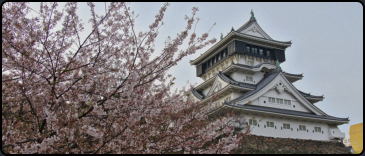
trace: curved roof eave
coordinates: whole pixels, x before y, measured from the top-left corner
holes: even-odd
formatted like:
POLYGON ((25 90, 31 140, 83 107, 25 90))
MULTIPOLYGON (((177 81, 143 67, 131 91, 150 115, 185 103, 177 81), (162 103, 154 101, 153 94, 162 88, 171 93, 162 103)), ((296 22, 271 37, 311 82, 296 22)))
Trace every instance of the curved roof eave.
MULTIPOLYGON (((237 88, 237 87, 241 89, 247 89, 249 88, 238 87, 240 86, 235 86, 231 84, 228 84, 228 85, 222 88, 222 89, 215 93, 216 94, 220 94, 224 92, 229 89, 234 87, 237 88)), ((202 99, 201 100, 203 104, 210 100, 212 98, 212 94, 208 96, 207 96, 202 99)))
POLYGON ((204 93, 203 95, 200 91, 197 91, 194 87, 191 91, 195 97, 201 100, 203 100, 205 96, 204 97, 204 93))
POLYGON ((265 62, 261 63, 254 66, 247 65, 243 64, 235 63, 233 61, 232 65, 235 66, 242 67, 248 69, 252 69, 254 71, 259 71, 263 68, 265 68, 262 66, 267 65, 271 65, 271 66, 276 68, 276 65, 272 64, 273 63, 265 62))
POLYGON ((205 52, 199 56, 194 60, 190 60, 190 64, 193 65, 197 65, 197 63, 199 63, 201 59, 202 59, 206 56, 211 53, 212 49, 214 49, 219 46, 231 37, 234 31, 230 31, 232 32, 229 32, 229 34, 225 36, 222 40, 218 41, 218 43, 217 43, 210 48, 205 52))
POLYGON ((297 89, 298 91, 303 97, 308 98, 315 98, 313 99, 319 98, 324 99, 324 95, 320 96, 312 95, 310 93, 306 93, 301 91, 297 89))
POLYGON ((233 79, 229 77, 228 77, 225 75, 220 71, 219 70, 218 75, 223 81, 224 81, 232 85, 239 87, 249 88, 252 89, 256 89, 256 85, 245 83, 236 81, 233 79))
MULTIPOLYGON (((220 71, 216 74, 217 75, 211 78, 213 81, 217 76, 223 81, 228 83, 229 84, 218 92, 218 93, 225 89, 225 88, 229 88, 232 87, 247 90, 252 90, 256 89, 256 85, 240 82, 236 81, 231 78, 229 78, 220 71)), ((195 89, 194 87, 191 91, 195 97, 196 97, 201 100, 204 100, 212 96, 210 94, 207 98, 201 91, 196 90, 197 86, 195 89)), ((197 87, 201 86, 204 82, 202 84, 197 87)))
POLYGON ((323 116, 309 113, 296 111, 290 110, 281 109, 268 107, 257 106, 251 105, 236 105, 225 103, 223 104, 229 107, 242 109, 258 111, 270 112, 273 113, 289 115, 305 117, 312 118, 328 120, 334 120, 340 122, 345 122, 345 123, 349 122, 349 119, 347 118, 341 118, 330 116, 323 116))
POLYGON ((206 56, 210 55, 215 48, 221 46, 224 42, 228 40, 234 36, 237 36, 250 39, 259 41, 273 44, 285 47, 290 47, 292 43, 290 42, 292 41, 282 41, 270 40, 263 38, 258 37, 246 34, 241 33, 234 31, 232 31, 221 40, 210 48, 205 52, 199 56, 194 60, 190 60, 190 64, 193 65, 198 65, 206 56))
POLYGON ((236 34, 241 35, 247 35, 243 37, 247 37, 246 36, 252 39, 257 40, 264 42, 276 44, 281 46, 290 47, 292 43, 291 41, 285 41, 271 40, 255 36, 243 33, 242 33, 235 31, 234 31, 236 34))
POLYGON ((302 77, 300 78, 304 77, 302 72, 302 74, 295 74, 284 72, 282 73, 286 76, 298 77, 302 77))
POLYGON ((215 80, 216 75, 212 77, 202 83, 196 87, 195 87, 197 90, 201 89, 201 88, 206 86, 207 85, 212 84, 210 83, 214 83, 214 78, 215 80))

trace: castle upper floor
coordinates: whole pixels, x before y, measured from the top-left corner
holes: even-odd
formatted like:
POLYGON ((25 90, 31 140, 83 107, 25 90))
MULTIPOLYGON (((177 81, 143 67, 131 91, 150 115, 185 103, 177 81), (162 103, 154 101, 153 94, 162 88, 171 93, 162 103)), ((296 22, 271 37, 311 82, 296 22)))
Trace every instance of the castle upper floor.
POLYGON ((194 60, 190 60, 190 64, 196 66, 196 75, 199 77, 205 76, 206 78, 207 73, 218 66, 219 67, 222 63, 227 65, 227 60, 232 61, 235 59, 237 61, 233 63, 243 64, 251 66, 254 66, 264 62, 269 62, 273 63, 277 61, 281 63, 285 61, 285 49, 291 46, 291 41, 280 41, 274 40, 261 28, 257 22, 256 18, 252 16, 248 22, 247 22, 238 29, 236 31, 232 28, 231 32, 224 37, 222 35, 221 40, 204 53, 194 60), (239 57, 239 60, 236 58, 239 57))

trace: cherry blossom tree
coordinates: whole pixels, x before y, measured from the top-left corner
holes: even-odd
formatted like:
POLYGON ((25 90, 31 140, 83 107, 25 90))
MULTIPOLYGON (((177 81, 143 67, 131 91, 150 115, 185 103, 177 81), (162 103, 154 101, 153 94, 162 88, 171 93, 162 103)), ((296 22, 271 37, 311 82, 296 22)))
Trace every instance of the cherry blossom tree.
POLYGON ((170 91, 175 79, 166 72, 184 57, 193 54, 200 49, 214 43, 216 39, 207 39, 209 31, 198 37, 192 27, 199 19, 195 17, 198 8, 192 8, 192 16, 186 16, 187 25, 175 38, 167 37, 165 46, 157 58, 150 58, 154 51, 154 44, 166 10, 169 4, 164 4, 156 15, 153 23, 149 25, 149 32, 135 32, 135 16, 126 3, 111 3, 107 9, 105 15, 99 15, 95 12, 93 3, 88 3, 92 16, 89 22, 92 26, 92 30, 84 40, 80 36, 84 29, 83 24, 76 13, 77 3, 67 3, 62 10, 57 8, 57 3, 41 4, 37 17, 30 18, 25 16, 31 11, 26 3, 9 2, 4 4, 2 8, 2 150, 6 153, 119 153, 171 153, 175 152, 194 153, 228 153, 233 149, 237 147, 241 139, 246 133, 235 134, 230 120, 233 115, 228 113, 226 117, 211 118, 206 115, 209 111, 209 106, 193 101, 189 94, 190 87, 184 87, 180 90, 170 91), (178 50, 184 40, 188 40, 188 47, 184 50, 178 50), (59 30, 57 24, 62 25, 59 30))

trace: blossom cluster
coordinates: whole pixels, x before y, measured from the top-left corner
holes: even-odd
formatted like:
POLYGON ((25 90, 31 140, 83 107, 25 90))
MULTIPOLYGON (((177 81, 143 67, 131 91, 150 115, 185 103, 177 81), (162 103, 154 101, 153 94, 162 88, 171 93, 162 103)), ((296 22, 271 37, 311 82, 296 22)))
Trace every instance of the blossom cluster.
POLYGON ((63 154, 72 153, 171 153, 175 152, 194 153, 227 153, 237 147, 243 135, 234 135, 234 129, 229 121, 229 117, 209 118, 206 114, 210 108, 191 100, 188 95, 191 88, 183 88, 175 93, 170 90, 174 79, 166 73, 168 69, 177 64, 183 57, 193 54, 198 50, 215 42, 215 39, 207 40, 209 31, 196 38, 195 30, 190 34, 193 24, 200 20, 194 16, 199 9, 193 8, 191 17, 186 16, 187 26, 174 38, 168 38, 161 54, 154 59, 150 58, 154 51, 154 44, 166 10, 169 4, 164 4, 155 17, 155 21, 149 26, 149 31, 136 33, 134 29, 135 16, 126 3, 113 2, 107 9, 105 15, 100 15, 95 12, 93 3, 87 3, 90 8, 92 17, 89 21, 93 27, 84 40, 79 37, 84 28, 83 24, 76 13, 77 3, 67 3, 61 12, 57 10, 57 3, 41 4, 37 17, 26 17, 30 10, 25 2, 8 2, 3 5, 2 12, 2 113, 2 150, 7 153, 59 153, 63 154), (187 38, 190 46, 185 50, 177 50, 187 38), (56 24, 62 24, 59 30, 56 24))

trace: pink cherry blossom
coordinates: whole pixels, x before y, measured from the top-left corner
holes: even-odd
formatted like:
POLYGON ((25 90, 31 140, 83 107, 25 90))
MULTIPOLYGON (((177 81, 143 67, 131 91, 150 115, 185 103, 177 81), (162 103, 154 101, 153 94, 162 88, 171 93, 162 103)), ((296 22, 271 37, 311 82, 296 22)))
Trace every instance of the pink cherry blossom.
POLYGON ((95 153, 99 154, 112 153, 228 153, 233 149, 237 147, 241 139, 246 133, 234 134, 234 129, 230 121, 234 114, 230 114, 226 117, 213 118, 206 115, 209 111, 209 107, 193 101, 188 94, 191 87, 185 87, 175 92, 170 90, 174 80, 171 75, 166 74, 169 69, 174 66, 186 56, 193 54, 197 51, 216 42, 215 38, 207 40, 210 29, 200 37, 196 38, 195 30, 196 24, 199 19, 195 17, 198 8, 193 7, 191 16, 186 16, 187 26, 174 38, 170 37, 166 40, 166 44, 158 57, 152 58, 158 30, 162 28, 164 15, 169 3, 165 3, 156 15, 147 32, 135 32, 135 13, 128 8, 128 3, 112 2, 103 15, 97 14, 94 9, 95 3, 88 3, 92 17, 88 20, 92 28, 85 39, 81 39, 80 35, 84 30, 84 24, 76 13, 78 3, 66 3, 65 8, 59 9, 57 3, 42 3, 37 17, 25 17, 31 10, 26 2, 8 2, 3 4, 2 13, 2 149, 5 153, 56 154, 76 153, 81 154, 95 153), (187 39, 188 46, 185 51, 178 49, 187 39))

